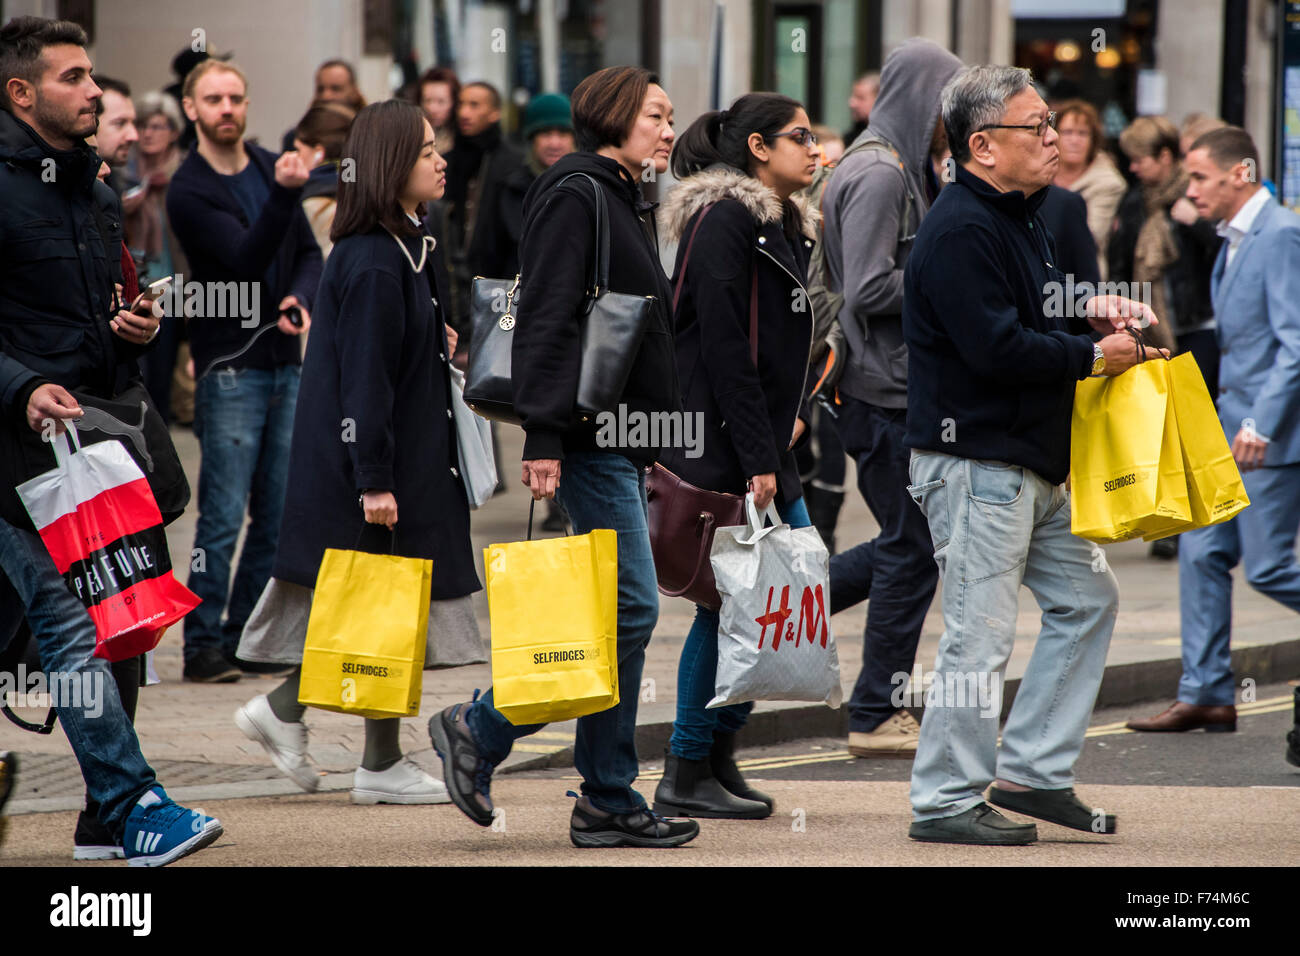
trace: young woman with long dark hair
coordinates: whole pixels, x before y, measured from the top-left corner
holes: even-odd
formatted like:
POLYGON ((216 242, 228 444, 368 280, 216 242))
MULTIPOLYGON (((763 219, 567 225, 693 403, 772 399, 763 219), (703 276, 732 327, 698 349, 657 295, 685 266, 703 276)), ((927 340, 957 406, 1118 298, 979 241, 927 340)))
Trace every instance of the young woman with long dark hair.
MULTIPOLYGON (((705 113, 684 132, 673 151, 673 173, 681 182, 669 195, 661 216, 670 238, 679 242, 673 283, 682 285, 674 316, 676 359, 686 414, 703 414, 702 454, 692 459, 680 448, 666 452, 662 464, 687 482, 707 490, 740 494, 751 492, 760 511, 773 501, 785 522, 796 528, 810 525, 792 449, 807 429, 806 381, 812 332, 811 306, 805 286, 818 213, 794 194, 811 183, 820 156, 809 118, 799 102, 779 94, 759 92, 742 96, 726 110, 705 113), (750 338, 751 301, 757 302, 757 343, 750 338)), ((663 777, 654 797, 657 812, 703 817, 758 818, 771 814, 773 799, 748 786, 734 763, 735 735, 745 724, 752 702, 708 711, 705 706, 714 695, 719 613, 698 605, 696 618, 684 644, 678 672, 677 713, 663 777)))

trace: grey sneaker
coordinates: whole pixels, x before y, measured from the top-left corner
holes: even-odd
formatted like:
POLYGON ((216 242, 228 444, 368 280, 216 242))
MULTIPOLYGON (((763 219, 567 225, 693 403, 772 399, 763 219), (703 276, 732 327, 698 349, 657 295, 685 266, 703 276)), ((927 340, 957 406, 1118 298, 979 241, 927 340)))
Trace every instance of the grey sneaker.
MULTIPOLYGON (((699 824, 693 820, 664 817, 648 808, 625 814, 616 814, 603 811, 594 806, 587 797, 583 796, 576 801, 571 818, 570 830, 571 842, 576 848, 609 848, 626 847, 649 848, 670 848, 680 846, 695 838, 699 832, 699 824)), ((569 791, 570 796, 579 797, 574 791, 569 791)))
POLYGON ((479 694, 477 689, 471 702, 454 705, 433 716, 429 722, 429 732, 434 748, 442 760, 445 785, 453 803, 475 823, 485 827, 492 824, 494 807, 490 797, 490 783, 494 765, 481 755, 465 717, 473 703, 477 701, 479 694))
POLYGON ((909 837, 920 842, 927 842, 978 845, 1027 845, 1037 841, 1037 830, 1035 824, 1016 824, 1006 818, 986 803, 982 803, 961 814, 937 819, 912 822, 909 831, 909 837))

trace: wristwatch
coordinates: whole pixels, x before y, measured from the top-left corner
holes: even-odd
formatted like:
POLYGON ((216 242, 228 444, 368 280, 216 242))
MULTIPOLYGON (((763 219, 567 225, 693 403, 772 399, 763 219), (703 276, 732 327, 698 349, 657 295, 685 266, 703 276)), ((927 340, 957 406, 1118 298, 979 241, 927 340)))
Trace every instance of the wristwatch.
POLYGON ((1105 367, 1105 355, 1099 344, 1094 343, 1093 348, 1093 354, 1094 358, 1090 374, 1093 377, 1101 375, 1105 367))

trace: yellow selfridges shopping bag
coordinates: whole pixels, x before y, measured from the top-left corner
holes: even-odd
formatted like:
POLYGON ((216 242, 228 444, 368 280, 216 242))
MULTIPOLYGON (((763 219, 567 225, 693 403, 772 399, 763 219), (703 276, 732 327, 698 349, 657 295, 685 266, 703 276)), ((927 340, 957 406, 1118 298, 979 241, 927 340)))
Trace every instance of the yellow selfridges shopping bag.
POLYGON ((301 672, 299 702, 306 705, 373 718, 416 716, 419 712, 431 590, 432 560, 327 548, 321 564, 314 593, 301 672))
POLYGON ((1072 533, 1095 542, 1117 542, 1148 534, 1171 533, 1191 520, 1191 508, 1174 408, 1170 400, 1168 361, 1150 359, 1117 376, 1085 379, 1076 386, 1071 435, 1072 533))
POLYGON ((1191 353, 1185 353, 1168 362, 1170 404, 1175 414, 1191 508, 1191 521, 1180 527, 1144 535, 1144 540, 1153 540, 1193 528, 1207 526, 1228 520, 1250 504, 1236 463, 1199 367, 1191 353))
POLYGON ((617 538, 614 530, 596 530, 584 535, 492 545, 484 550, 491 634, 492 684, 495 707, 514 725, 563 721, 606 710, 619 702, 617 642, 618 581, 617 538))

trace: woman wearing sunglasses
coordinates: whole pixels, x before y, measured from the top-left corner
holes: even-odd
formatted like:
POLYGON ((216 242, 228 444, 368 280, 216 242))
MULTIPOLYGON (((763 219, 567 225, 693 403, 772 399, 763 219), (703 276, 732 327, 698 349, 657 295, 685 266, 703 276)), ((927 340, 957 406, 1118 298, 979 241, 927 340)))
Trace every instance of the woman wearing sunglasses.
MULTIPOLYGON (((810 525, 792 449, 807 428, 806 381, 812 331, 812 315, 805 284, 819 214, 793 195, 811 183, 820 157, 806 112, 797 101, 772 92, 742 95, 728 110, 701 115, 680 137, 673 152, 673 173, 681 182, 669 196, 661 217, 670 238, 679 242, 674 273, 676 356, 686 413, 703 415, 701 455, 691 459, 682 448, 667 451, 661 460, 668 469, 691 484, 712 491, 741 494, 752 490, 760 512, 773 500, 783 520, 795 528, 810 525), (757 303, 757 342, 750 342, 751 300, 757 303)), ((773 799, 747 786, 733 760, 736 733, 743 727, 753 703, 705 710, 714 693, 719 613, 700 606, 683 648, 678 675, 677 714, 663 778, 655 796, 655 812, 710 818, 762 818, 772 813, 773 799)))

